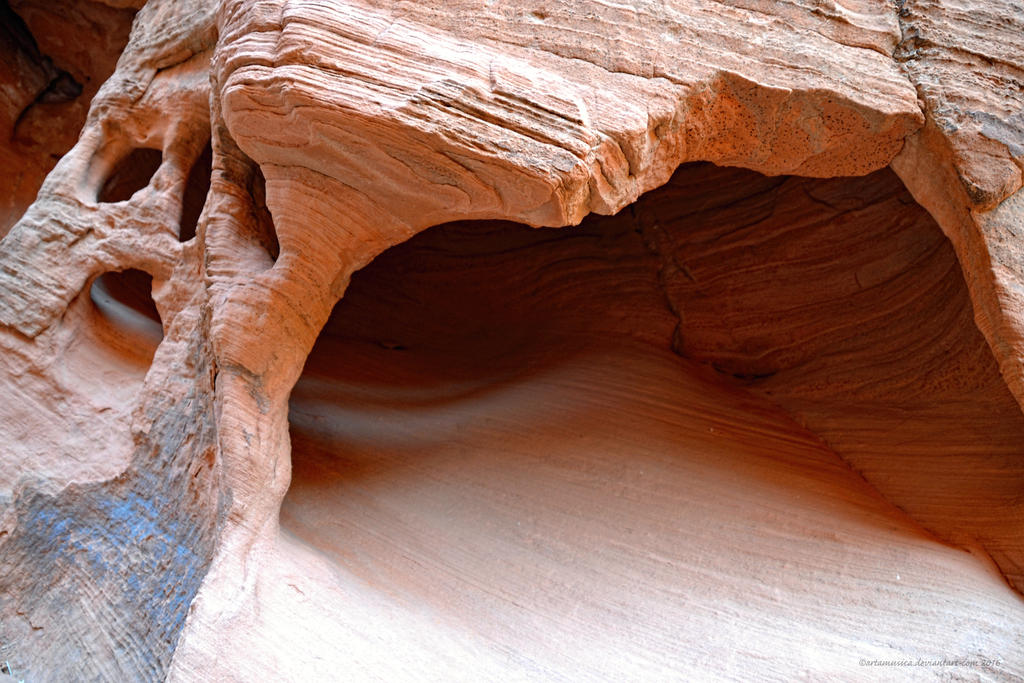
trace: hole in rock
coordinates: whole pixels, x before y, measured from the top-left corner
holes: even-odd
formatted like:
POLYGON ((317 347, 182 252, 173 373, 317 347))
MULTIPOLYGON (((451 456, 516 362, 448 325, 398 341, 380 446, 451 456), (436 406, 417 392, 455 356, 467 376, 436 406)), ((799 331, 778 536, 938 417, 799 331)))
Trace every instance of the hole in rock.
POLYGON ((101 322, 107 342, 111 347, 120 349, 126 354, 139 357, 148 366, 163 335, 161 319, 152 296, 152 276, 144 271, 132 269, 106 273, 96 278, 90 289, 90 298, 101 322))
POLYGON ((148 148, 137 148, 115 165, 114 169, 102 186, 98 196, 98 201, 102 203, 110 203, 128 200, 138 191, 148 186, 152 178, 158 169, 162 161, 162 151, 148 148))
MULTIPOLYGON (((8 495, 22 475, 37 476, 43 471, 55 486, 73 482, 101 481, 123 473, 136 446, 133 441, 131 413, 139 403, 140 393, 162 336, 161 320, 152 298, 152 277, 139 269, 106 273, 95 278, 70 303, 47 343, 58 345, 43 376, 50 387, 49 402, 10 400, 0 405, 0 418, 18 426, 18 446, 25 455, 0 472, 0 495, 8 495)), ((40 382, 39 377, 29 377, 27 381, 40 382)))
POLYGON ((280 252, 280 248, 272 215, 266 203, 266 180, 259 166, 254 163, 254 172, 250 180, 249 193, 252 200, 250 222, 254 229, 254 234, 257 240, 273 261, 277 260, 280 252))
POLYGON ((540 230, 499 222, 462 222, 433 228, 387 251, 357 274, 322 332, 290 399, 293 481, 281 508, 281 526, 292 564, 330 562, 329 591, 308 578, 301 591, 331 598, 276 607, 289 622, 331 623, 337 637, 402 645, 365 649, 363 660, 385 668, 426 656, 475 654, 485 669, 513 649, 539 670, 589 676, 630 675, 626 661, 656 662, 656 673, 688 670, 686 638, 700 637, 709 656, 726 658, 747 643, 747 624, 763 622, 758 649, 778 654, 799 641, 846 658, 849 642, 885 641, 905 653, 930 640, 935 617, 952 633, 967 627, 1010 642, 1022 604, 991 566, 936 537, 986 550, 1012 583, 1019 554, 1023 421, 977 328, 955 256, 940 230, 887 169, 859 179, 767 178, 751 172, 699 164, 682 167, 668 184, 613 217, 590 216, 579 227, 540 230))
POLYGON ((205 204, 210 187, 212 168, 212 148, 209 141, 191 168, 187 180, 183 200, 179 232, 179 242, 185 242, 195 237, 199 219, 205 204))
POLYGON ((152 297, 152 277, 139 269, 101 274, 72 301, 61 322, 61 329, 56 336, 63 346, 49 372, 60 392, 52 407, 11 405, 5 411, 17 414, 16 421, 27 426, 21 444, 27 452, 34 453, 30 471, 54 471, 72 480, 87 481, 112 477, 123 471, 133 450, 130 418, 162 337, 162 325, 152 297))

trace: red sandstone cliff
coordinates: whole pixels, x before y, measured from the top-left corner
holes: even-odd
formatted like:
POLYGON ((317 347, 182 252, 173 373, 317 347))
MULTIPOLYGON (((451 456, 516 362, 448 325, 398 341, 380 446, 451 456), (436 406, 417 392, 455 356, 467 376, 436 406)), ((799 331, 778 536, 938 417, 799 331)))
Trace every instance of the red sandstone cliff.
POLYGON ((0 203, 0 339, 0 670, 28 680, 681 680, 1024 679, 1024 191, 1024 8, 1009 0, 970 5, 944 0, 593 2, 256 0, 42 3, 25 0, 1 8, 0 203))

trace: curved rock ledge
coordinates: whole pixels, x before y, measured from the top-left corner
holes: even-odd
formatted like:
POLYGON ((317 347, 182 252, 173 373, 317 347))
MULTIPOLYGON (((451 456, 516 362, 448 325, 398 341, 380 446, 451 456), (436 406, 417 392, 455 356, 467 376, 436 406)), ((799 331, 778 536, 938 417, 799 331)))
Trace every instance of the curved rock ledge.
MULTIPOLYGON (((1021 281, 1024 14, 1008 0, 969 10, 947 0, 615 3, 594 1, 425 3, 347 0, 91 1, 60 25, 32 2, 9 3, 26 28, 5 49, 0 124, 25 133, 0 150, 16 177, 2 198, 10 223, 38 186, 35 199, 0 244, 0 426, 4 439, 0 485, 0 649, 10 671, 27 680, 173 680, 336 679, 717 678, 870 677, 860 660, 984 659, 969 673, 997 681, 1024 677, 1021 531, 1024 365, 1021 281), (84 103, 91 102, 77 143, 40 179, 67 146, 84 103)), ((930 680, 938 671, 924 665, 907 676, 930 680)))

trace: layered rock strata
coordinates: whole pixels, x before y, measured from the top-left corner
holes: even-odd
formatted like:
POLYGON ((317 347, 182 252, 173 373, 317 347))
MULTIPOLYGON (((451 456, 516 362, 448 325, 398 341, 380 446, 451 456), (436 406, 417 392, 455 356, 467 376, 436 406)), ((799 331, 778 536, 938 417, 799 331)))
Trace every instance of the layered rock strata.
MULTIPOLYGON (((5 505, 0 536, 0 641, 13 668, 34 680, 252 679, 273 671, 288 679, 366 674, 431 678, 718 675, 735 679, 757 662, 768 678, 859 675, 857 660, 953 656, 996 660, 982 675, 1021 677, 1022 378, 1021 264, 1021 10, 1007 1, 968 11, 946 0, 890 2, 460 3, 152 0, 99 7, 108 52, 125 20, 135 19, 114 73, 94 94, 79 137, 0 245, 0 328, 5 505), (532 231, 493 220, 557 227, 585 223, 562 231, 532 231)), ((15 66, 0 104, 12 130, 59 120, 24 108, 83 82, 41 38, 78 29, 39 30, 24 5, 10 4, 30 29, 5 48, 15 66)), ((20 166, 43 170, 63 137, 49 133, 18 152, 20 166)), ((12 218, 25 191, 10 186, 12 218)))

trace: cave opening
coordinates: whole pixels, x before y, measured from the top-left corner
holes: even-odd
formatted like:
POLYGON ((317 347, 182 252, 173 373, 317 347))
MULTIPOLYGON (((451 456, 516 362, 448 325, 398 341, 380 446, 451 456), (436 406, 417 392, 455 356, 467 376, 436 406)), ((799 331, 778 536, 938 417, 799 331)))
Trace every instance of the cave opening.
POLYGON ((140 147, 134 149, 116 163, 102 184, 96 200, 101 203, 114 203, 128 200, 137 192, 148 186, 162 162, 162 150, 140 147))
POLYGON ((133 364, 143 366, 147 369, 163 336, 161 317, 152 296, 153 278, 149 273, 138 269, 128 269, 121 271, 109 271, 95 278, 89 289, 89 298, 95 311, 93 327, 99 330, 111 350, 118 353, 126 359, 133 358, 138 362, 133 364))
POLYGON ((266 252, 271 264, 277 261, 280 254, 280 246, 272 215, 267 205, 266 179, 259 164, 252 164, 253 171, 248 180, 248 189, 252 202, 249 208, 250 214, 247 221, 252 227, 251 233, 259 245, 266 252))
POLYGON ((199 219, 207 198, 210 189, 212 169, 212 142, 207 143, 191 167, 186 181, 185 190, 183 195, 178 237, 180 242, 184 243, 195 237, 199 219))
MULTIPOLYGON (((894 614, 934 591, 936 575, 972 584, 969 612, 987 599, 1007 629, 1019 604, 1019 551, 1024 421, 973 321, 971 304, 952 247, 889 169, 860 178, 816 179, 765 176, 739 169, 693 163, 614 217, 590 216, 575 228, 539 229, 499 222, 461 222, 435 227, 386 252, 357 274, 321 334, 291 397, 292 484, 280 510, 283 536, 329 560, 342 589, 390 610, 423 609, 472 642, 515 644, 545 666, 553 633, 569 638, 579 672, 598 666, 590 645, 634 634, 630 647, 666 662, 672 633, 716 633, 711 650, 737 647, 746 621, 768 619, 780 647, 806 647, 801 610, 816 610, 837 629, 813 647, 840 650, 865 622, 899 640, 914 637, 894 614), (736 633, 719 623, 721 601, 736 605, 736 633), (760 610, 772 600, 793 606, 793 611, 760 610)), ((339 610, 337 628, 356 628, 339 610)))

